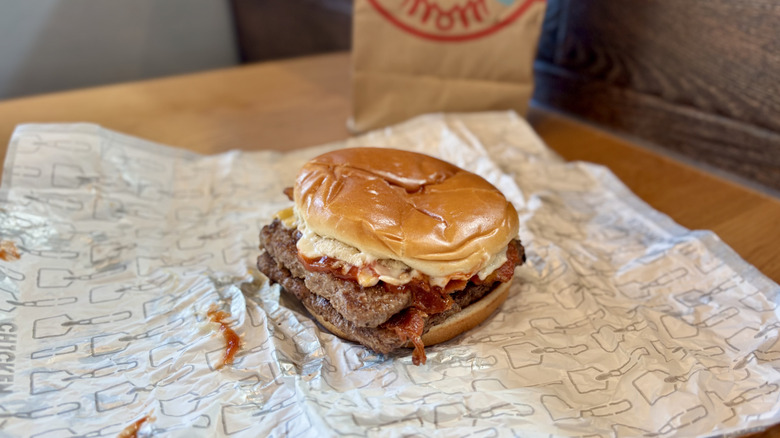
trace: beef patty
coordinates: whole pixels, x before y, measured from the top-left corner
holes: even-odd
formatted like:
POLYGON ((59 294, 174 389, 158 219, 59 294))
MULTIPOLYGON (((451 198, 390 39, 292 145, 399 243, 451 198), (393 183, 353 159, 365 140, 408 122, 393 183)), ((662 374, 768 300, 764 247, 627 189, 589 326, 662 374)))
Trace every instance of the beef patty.
MULTIPOLYGON (((400 338, 396 331, 386 327, 391 318, 401 316, 412 303, 412 294, 408 291, 392 291, 386 289, 380 284, 370 287, 362 287, 356 282, 341 279, 327 273, 307 271, 298 259, 296 243, 301 236, 297 230, 284 227, 280 220, 276 219, 262 229, 260 237, 261 247, 266 250, 258 259, 257 265, 259 270, 301 301, 309 311, 320 316, 361 343, 380 353, 387 353, 405 345, 407 341, 400 338)), ((479 299, 493 289, 494 284, 476 284, 469 282, 465 289, 451 294, 453 305, 446 311, 427 317, 423 333, 453 314, 479 299)), ((524 261, 523 247, 517 241, 513 241, 520 252, 520 259, 524 261)))

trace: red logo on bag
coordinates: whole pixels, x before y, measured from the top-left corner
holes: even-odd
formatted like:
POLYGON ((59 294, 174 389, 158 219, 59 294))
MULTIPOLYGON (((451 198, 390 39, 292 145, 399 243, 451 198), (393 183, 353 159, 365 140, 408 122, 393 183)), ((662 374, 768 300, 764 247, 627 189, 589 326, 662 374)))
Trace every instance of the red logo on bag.
POLYGON ((455 42, 476 39, 489 35, 508 25, 524 14, 534 2, 542 2, 546 0, 368 0, 371 5, 385 18, 396 26, 409 33, 426 39, 455 42))

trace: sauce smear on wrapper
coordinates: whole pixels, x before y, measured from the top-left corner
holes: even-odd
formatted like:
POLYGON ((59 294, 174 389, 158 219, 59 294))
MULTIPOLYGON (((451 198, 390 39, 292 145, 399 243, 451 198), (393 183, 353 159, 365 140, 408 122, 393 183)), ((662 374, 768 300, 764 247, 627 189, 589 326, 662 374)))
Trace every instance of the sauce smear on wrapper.
POLYGON ((2 240, 4 241, 0 241, 0 259, 7 261, 15 261, 20 259, 20 254, 14 242, 6 240, 2 240))
POLYGON ((230 328, 225 319, 230 316, 228 313, 212 308, 206 313, 211 321, 218 324, 225 340, 225 351, 221 362, 217 365, 216 369, 220 369, 226 365, 232 364, 236 353, 240 347, 240 338, 236 332, 230 328))
POLYGON ((147 422, 156 420, 149 414, 137 420, 133 423, 127 426, 116 438, 137 438, 139 429, 147 422))

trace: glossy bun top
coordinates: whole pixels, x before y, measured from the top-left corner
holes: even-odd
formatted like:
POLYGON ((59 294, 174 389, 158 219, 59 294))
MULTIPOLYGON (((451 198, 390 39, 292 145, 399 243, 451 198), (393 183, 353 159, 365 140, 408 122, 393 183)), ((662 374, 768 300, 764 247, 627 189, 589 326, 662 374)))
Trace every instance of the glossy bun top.
POLYGON ((294 188, 294 201, 300 218, 310 230, 322 236, 332 238, 352 246, 377 258, 398 260, 430 276, 472 275, 481 269, 518 234, 519 222, 516 210, 500 191, 481 177, 438 159, 422 154, 392 149, 370 148, 339 149, 319 156, 304 164, 299 173, 294 188))

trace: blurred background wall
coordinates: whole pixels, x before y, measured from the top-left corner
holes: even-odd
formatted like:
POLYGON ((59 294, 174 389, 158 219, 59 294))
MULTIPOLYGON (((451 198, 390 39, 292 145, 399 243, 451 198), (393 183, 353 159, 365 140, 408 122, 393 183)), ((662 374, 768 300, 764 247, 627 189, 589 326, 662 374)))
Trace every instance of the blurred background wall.
POLYGON ((759 183, 780 191, 780 0, 652 0, 636 1, 614 0, 548 0, 548 9, 535 69, 535 100, 586 120, 649 141, 677 154, 759 183))
POLYGON ((236 64, 240 60, 230 3, 226 0, 0 0, 0 100, 33 94, 210 69, 236 64))

